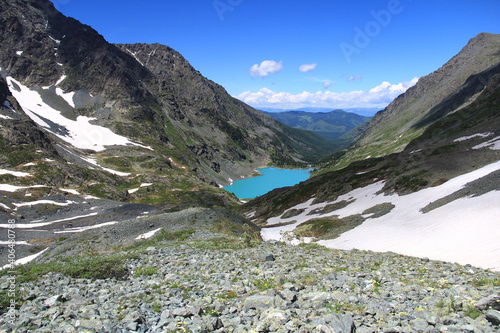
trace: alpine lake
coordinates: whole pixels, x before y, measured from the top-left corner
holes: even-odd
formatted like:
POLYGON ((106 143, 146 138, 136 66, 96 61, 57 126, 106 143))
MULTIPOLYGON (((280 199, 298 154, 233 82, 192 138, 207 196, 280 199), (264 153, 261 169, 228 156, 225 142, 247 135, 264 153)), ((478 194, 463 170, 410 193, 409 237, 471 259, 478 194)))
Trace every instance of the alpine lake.
POLYGON ((310 175, 310 172, 314 169, 284 169, 273 167, 269 167, 256 170, 261 174, 257 176, 234 181, 231 185, 222 188, 227 191, 233 193, 240 199, 251 199, 263 195, 276 188, 296 185, 297 184, 308 179, 310 175))

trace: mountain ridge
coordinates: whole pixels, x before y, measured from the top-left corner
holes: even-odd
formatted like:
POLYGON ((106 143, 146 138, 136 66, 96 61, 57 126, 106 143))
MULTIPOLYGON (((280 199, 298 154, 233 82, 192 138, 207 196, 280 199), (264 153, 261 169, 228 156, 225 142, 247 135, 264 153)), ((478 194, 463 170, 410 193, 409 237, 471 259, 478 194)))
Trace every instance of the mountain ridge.
MULTIPOLYGON (((40 107, 31 105, 38 110, 28 112, 58 148, 62 159, 105 172, 112 170, 118 181, 115 185, 101 184, 104 191, 96 190, 89 194, 149 203, 148 201, 169 203, 172 197, 160 199, 149 193, 134 193, 128 196, 126 189, 141 183, 141 178, 154 183, 168 191, 201 188, 208 193, 214 193, 212 188, 228 184, 230 179, 252 174, 254 169, 270 163, 311 163, 313 159, 332 150, 320 137, 286 127, 228 95, 224 88, 205 78, 188 63, 179 53, 168 47, 157 44, 111 45, 95 30, 59 13, 49 1, 21 0, 9 0, 0 4, 0 29, 5 32, 0 37, 0 71, 21 100, 20 113, 31 103, 23 94, 36 92, 41 98, 40 107), (89 142, 88 149, 67 144, 79 136, 60 123, 72 123, 73 129, 84 124, 96 132, 81 133, 89 142), (110 129, 115 138, 123 137, 144 147, 135 151, 115 146, 105 145, 110 129), (104 147, 104 151, 93 151, 92 147, 104 147)), ((17 182, 27 185, 31 178, 17 182)), ((6 163, 5 168, 18 167, 6 163)), ((62 179, 70 179, 72 175, 65 175, 62 179)), ((221 190, 217 195, 225 196, 221 190)))
POLYGON ((480 33, 469 41, 460 52, 438 69, 426 76, 420 78, 416 85, 408 89, 406 93, 399 96, 383 110, 378 112, 370 122, 368 127, 349 152, 338 160, 331 163, 330 168, 340 168, 346 166, 351 162, 357 159, 379 156, 402 151, 409 142, 420 135, 424 127, 416 128, 412 125, 424 119, 432 107, 440 103, 462 85, 471 75, 478 74, 495 65, 498 61, 500 45, 500 34, 480 33))

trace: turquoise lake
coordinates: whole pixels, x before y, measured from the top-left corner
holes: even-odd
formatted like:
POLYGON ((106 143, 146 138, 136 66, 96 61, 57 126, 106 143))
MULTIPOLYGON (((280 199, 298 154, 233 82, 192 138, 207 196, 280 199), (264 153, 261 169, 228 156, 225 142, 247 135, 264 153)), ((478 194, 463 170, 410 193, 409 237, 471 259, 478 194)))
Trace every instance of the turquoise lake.
POLYGON ((309 178, 311 169, 281 169, 273 167, 258 169, 261 175, 234 181, 232 185, 227 186, 222 188, 234 194, 241 199, 251 199, 264 194, 276 188, 295 185, 309 178))

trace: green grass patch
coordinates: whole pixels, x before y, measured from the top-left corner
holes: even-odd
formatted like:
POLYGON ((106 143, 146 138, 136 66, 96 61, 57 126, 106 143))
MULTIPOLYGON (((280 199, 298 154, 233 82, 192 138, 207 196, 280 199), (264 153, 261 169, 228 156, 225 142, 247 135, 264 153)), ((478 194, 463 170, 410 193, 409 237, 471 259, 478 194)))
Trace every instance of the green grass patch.
POLYGON ((325 217, 323 218, 318 218, 312 219, 299 225, 294 231, 295 234, 302 237, 313 237, 317 238, 322 236, 329 232, 333 229, 338 228, 344 225, 344 222, 340 219, 336 217, 325 217))
POLYGON ((496 287, 500 287, 500 279, 490 278, 474 278, 471 282, 471 284, 475 287, 492 286, 496 287))
MULTIPOLYGON (((41 263, 29 263, 25 265, 17 266, 12 270, 16 278, 17 283, 37 280, 39 277, 51 272, 56 273, 60 273, 67 276, 75 278, 98 279, 108 279, 106 278, 125 279, 128 275, 128 270, 125 265, 127 259, 134 257, 130 255, 121 254, 121 255, 86 257, 81 256, 64 258, 60 260, 41 263)), ((0 272, 0 277, 8 273, 0 272)))
POLYGON ((274 279, 272 278, 268 278, 266 279, 257 279, 251 282, 253 283, 253 284, 258 290, 263 291, 270 289, 272 289, 276 287, 276 283, 274 279))
POLYGON ((146 266, 141 266, 137 268, 133 275, 134 279, 135 278, 142 276, 150 276, 155 274, 158 272, 158 268, 154 267, 146 266))

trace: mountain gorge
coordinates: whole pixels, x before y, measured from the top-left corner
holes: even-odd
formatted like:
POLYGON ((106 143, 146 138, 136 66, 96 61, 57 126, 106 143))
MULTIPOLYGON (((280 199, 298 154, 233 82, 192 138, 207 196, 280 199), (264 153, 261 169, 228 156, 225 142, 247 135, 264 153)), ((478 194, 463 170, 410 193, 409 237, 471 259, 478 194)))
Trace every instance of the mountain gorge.
MULTIPOLYGON (((457 98, 457 93, 462 94, 466 91, 458 92, 469 77, 475 75, 481 81, 476 85, 480 91, 487 80, 480 77, 482 73, 498 63, 500 44, 500 38, 498 34, 482 33, 473 38, 469 42, 462 50, 439 69, 422 78, 405 93, 401 95, 383 110, 376 114, 366 130, 360 138, 342 158, 332 161, 328 168, 333 169, 339 169, 358 159, 381 156, 402 151, 410 141, 422 134, 426 127, 436 120, 437 113, 431 109, 436 108, 447 99, 452 100, 457 98), (434 115, 435 119, 428 121, 430 114, 434 115)), ((463 106, 466 101, 474 100, 474 94, 470 95, 471 89, 468 94, 462 96, 460 101, 455 105, 447 104, 448 114, 463 106)), ((444 117, 444 112, 439 114, 444 117)))

